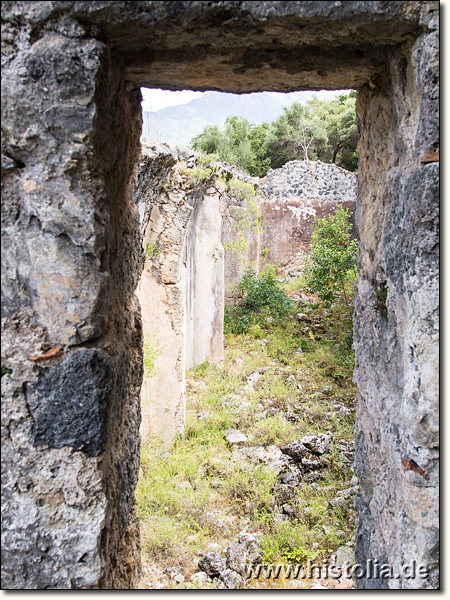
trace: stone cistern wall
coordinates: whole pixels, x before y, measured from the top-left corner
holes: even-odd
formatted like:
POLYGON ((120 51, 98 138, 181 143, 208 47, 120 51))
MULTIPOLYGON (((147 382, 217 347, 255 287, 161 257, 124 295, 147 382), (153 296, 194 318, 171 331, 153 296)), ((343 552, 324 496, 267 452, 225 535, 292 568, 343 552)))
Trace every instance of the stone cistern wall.
POLYGON ((356 218, 360 247, 355 313, 356 380, 359 394, 355 469, 362 486, 357 501, 356 559, 361 563, 372 558, 398 567, 414 559, 430 568, 430 577, 389 579, 361 577, 359 588, 438 588, 438 409, 439 3, 434 1, 362 2, 143 2, 2 1, 2 368, 2 589, 133 589, 139 578, 139 533, 133 505, 139 458, 139 398, 142 379, 142 325, 136 291, 142 257, 139 212, 133 200, 141 130, 140 87, 251 92, 261 90, 358 89, 357 110, 361 130, 356 218))

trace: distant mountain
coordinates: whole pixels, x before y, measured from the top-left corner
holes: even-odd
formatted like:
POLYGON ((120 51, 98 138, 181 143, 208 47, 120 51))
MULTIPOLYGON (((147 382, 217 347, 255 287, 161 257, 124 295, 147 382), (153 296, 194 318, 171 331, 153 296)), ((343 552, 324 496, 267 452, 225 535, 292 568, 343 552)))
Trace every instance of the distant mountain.
POLYGON ((183 105, 168 107, 155 112, 143 112, 143 129, 142 138, 151 141, 165 142, 174 145, 180 145, 189 146, 192 138, 202 132, 206 125, 217 125, 222 129, 228 116, 238 116, 247 118, 251 123, 257 124, 274 121, 283 111, 283 106, 290 106, 294 100, 305 104, 314 92, 295 92, 283 94, 282 93, 264 92, 239 95, 212 91, 183 105))

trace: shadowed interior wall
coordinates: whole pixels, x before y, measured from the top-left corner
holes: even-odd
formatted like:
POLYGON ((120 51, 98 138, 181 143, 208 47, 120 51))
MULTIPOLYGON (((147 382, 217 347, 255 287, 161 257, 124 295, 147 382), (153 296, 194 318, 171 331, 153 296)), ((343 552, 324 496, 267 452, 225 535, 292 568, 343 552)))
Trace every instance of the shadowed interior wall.
POLYGON ((361 240, 355 314, 356 376, 359 394, 356 470, 361 480, 356 547, 357 561, 378 557, 396 565, 414 558, 432 568, 431 580, 358 580, 359 587, 437 587, 437 462, 438 190, 438 2, 59 2, 2 2, 2 206, 3 364, 10 376, 2 376, 3 510, 2 589, 136 588, 139 572, 139 537, 133 502, 139 462, 139 393, 142 376, 142 344, 140 311, 135 295, 141 253, 138 216, 132 197, 141 123, 139 86, 236 92, 358 88, 357 107, 361 128, 357 221, 361 240), (52 358, 34 361, 50 349, 57 349, 52 358))

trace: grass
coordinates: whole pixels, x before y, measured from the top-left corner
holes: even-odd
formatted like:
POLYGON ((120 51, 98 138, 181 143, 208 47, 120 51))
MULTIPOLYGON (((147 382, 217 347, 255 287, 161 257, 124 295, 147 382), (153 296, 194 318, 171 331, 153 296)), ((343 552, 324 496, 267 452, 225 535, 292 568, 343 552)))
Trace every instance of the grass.
MULTIPOLYGON (((225 359, 220 366, 206 362, 187 373, 187 420, 184 433, 176 438, 169 451, 159 441, 151 440, 141 447, 141 473, 136 493, 141 524, 143 564, 158 564, 161 569, 170 566, 181 566, 187 582, 196 569, 199 555, 211 541, 219 543, 223 549, 236 538, 245 525, 261 533, 265 562, 295 562, 324 557, 354 536, 353 511, 344 515, 339 507, 333 509, 329 503, 341 489, 347 487, 353 474, 344 464, 335 444, 326 458, 326 467, 320 470, 315 481, 302 481, 291 504, 295 510, 289 520, 282 520, 273 512, 276 476, 261 463, 255 464, 236 455, 223 438, 230 426, 240 430, 248 437, 247 446, 279 446, 301 438, 307 432, 331 431, 335 440, 353 440, 354 412, 342 417, 337 415, 332 406, 337 403, 353 408, 356 391, 352 383, 353 357, 344 344, 348 315, 339 305, 326 310, 313 303, 304 303, 280 325, 253 325, 246 335, 226 335, 225 359), (260 376, 253 389, 246 387, 249 376, 257 371, 260 376), (308 314, 307 319, 297 320, 296 313, 308 314), (295 415, 294 420, 288 420, 285 415, 295 415)), ((194 587, 188 582, 180 587, 194 587)))

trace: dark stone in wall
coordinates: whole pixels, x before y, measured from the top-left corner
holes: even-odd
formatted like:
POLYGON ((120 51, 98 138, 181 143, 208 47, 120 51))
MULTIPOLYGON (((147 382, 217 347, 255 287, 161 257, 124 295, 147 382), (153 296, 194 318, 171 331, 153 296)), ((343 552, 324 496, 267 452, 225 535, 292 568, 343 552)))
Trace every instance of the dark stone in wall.
POLYGON ((104 352, 94 349, 74 350, 57 365, 41 369, 36 383, 27 386, 27 403, 33 419, 33 433, 35 445, 47 445, 52 448, 71 447, 75 450, 80 450, 91 456, 96 456, 102 451, 105 439, 105 430, 106 412, 113 375, 108 355, 104 352))

